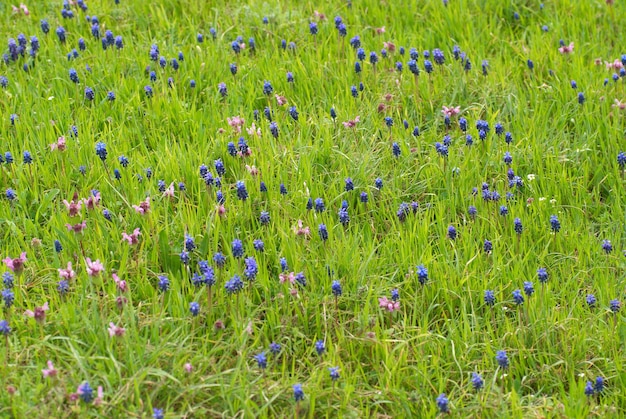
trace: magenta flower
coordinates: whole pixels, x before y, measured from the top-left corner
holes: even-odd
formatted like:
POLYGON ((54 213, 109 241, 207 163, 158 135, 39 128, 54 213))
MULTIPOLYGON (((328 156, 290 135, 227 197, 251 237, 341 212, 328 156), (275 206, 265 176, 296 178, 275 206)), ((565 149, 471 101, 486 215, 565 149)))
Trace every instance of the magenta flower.
POLYGON ((75 233, 82 233, 82 232, 86 227, 86 221, 81 222, 83 223, 78 223, 74 225, 68 224, 66 224, 66 226, 69 231, 73 231, 75 233))
POLYGON ((443 106, 442 108, 442 112, 444 116, 452 117, 460 113, 460 106, 453 107, 449 108, 447 106, 443 106))
POLYGON ((24 267, 24 263, 27 259, 26 256, 26 252, 22 252, 19 258, 12 259, 9 257, 3 259, 4 264, 11 270, 15 273, 18 274, 22 272, 24 267))
POLYGON ((174 197, 174 183, 172 182, 169 186, 163 193, 163 197, 175 198, 174 197))
POLYGON ((564 45, 559 48, 559 52, 566 55, 572 53, 574 49, 574 44, 572 41, 568 46, 564 45))
POLYGON ((275 96, 278 106, 283 106, 287 103, 287 99, 283 96, 281 96, 276 94, 275 96))
POLYGON ((233 116, 235 117, 229 118, 227 116, 227 121, 229 126, 230 126, 234 129, 236 133, 240 134, 242 130, 242 126, 246 123, 244 119, 238 116, 233 116))
POLYGON ((129 245, 134 245, 138 243, 138 238, 141 234, 140 232, 140 228, 135 228, 132 234, 130 235, 129 235, 125 232, 122 233, 122 239, 127 241, 129 245))
POLYGON ((83 202, 88 210, 93 210, 100 203, 101 197, 99 192, 95 192, 94 194, 90 195, 88 199, 83 199, 83 202))
POLYGON ((41 322, 40 323, 44 321, 46 316, 45 312, 49 310, 49 307, 47 302, 45 302, 43 306, 34 308, 34 311, 30 310, 26 310, 24 314, 29 317, 34 318, 37 322, 41 322))
POLYGON ((344 127, 349 128, 354 128, 359 121, 360 123, 360 116, 356 116, 354 120, 350 120, 345 122, 343 122, 344 127))
POLYGON ((133 205, 133 207, 138 214, 144 215, 149 211, 150 207, 150 198, 148 195, 144 201, 139 203, 139 205, 133 205))
POLYGON ((302 236, 309 237, 311 233, 310 234, 310 229, 308 226, 304 227, 303 225, 303 221, 298 219, 297 224, 297 228, 295 225, 293 228, 294 233, 298 236, 302 236))
POLYGON ((60 136, 62 137, 59 137, 56 143, 50 144, 51 150, 54 151, 54 150, 65 151, 66 147, 66 141, 64 136, 60 136))
POLYGON ((66 201, 68 200, 63 200, 63 202, 67 209, 70 217, 74 217, 80 214, 80 213, 82 206, 82 201, 77 201, 73 200, 70 202, 66 201))
POLYGON ((115 325, 113 322, 110 322, 108 330, 110 337, 122 337, 125 333, 126 329, 115 325))
POLYGON ((400 306, 400 302, 398 301, 388 300, 387 297, 382 297, 380 298, 379 299, 379 305, 382 309, 383 308, 392 313, 395 311, 399 310, 400 306))
POLYGON ((279 274, 279 280, 281 284, 287 281, 289 281, 289 283, 294 284, 295 282, 295 276, 294 272, 286 273, 285 274, 284 272, 279 274))
POLYGON ((191 373, 193 371, 193 367, 191 363, 187 363, 184 365, 184 369, 187 373, 191 373))
POLYGON ((98 260, 92 262, 90 258, 86 258, 86 269, 89 276, 98 276, 100 273, 104 271, 104 268, 101 262, 98 260))
POLYGON ((128 291, 128 289, 127 282, 124 280, 120 280, 120 279, 117 274, 112 274, 112 276, 116 284, 118 289, 120 292, 124 292, 128 291))
POLYGON ((101 406, 104 400, 104 395, 103 388, 102 386, 98 386, 97 389, 97 397, 94 399, 93 404, 95 406, 101 406))
POLYGON ((52 362, 53 361, 48 360, 47 363, 48 368, 46 369, 42 369, 43 378, 51 377, 55 377, 58 373, 57 368, 56 370, 52 362))
POLYGON ((69 280, 73 279, 76 275, 72 268, 72 263, 68 261, 67 268, 65 269, 58 269, 59 275, 60 277, 64 279, 69 280))

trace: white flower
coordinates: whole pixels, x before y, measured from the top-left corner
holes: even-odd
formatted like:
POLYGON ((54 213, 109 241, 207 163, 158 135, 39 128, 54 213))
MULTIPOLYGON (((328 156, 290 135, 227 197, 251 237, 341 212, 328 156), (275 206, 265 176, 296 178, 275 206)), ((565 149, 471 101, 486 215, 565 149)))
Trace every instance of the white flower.
POLYGON ((532 181, 535 180, 536 175, 534 174, 528 174, 527 177, 528 181, 532 181))

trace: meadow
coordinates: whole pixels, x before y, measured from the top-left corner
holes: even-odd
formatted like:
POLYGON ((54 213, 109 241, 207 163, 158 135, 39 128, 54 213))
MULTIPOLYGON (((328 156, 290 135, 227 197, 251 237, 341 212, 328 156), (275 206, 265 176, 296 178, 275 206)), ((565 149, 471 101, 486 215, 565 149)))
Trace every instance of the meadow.
POLYGON ((394 417, 569 418, 626 416, 626 96, 625 3, 606 1, 463 0, 401 1, 130 1, 126 0, 52 1, 32 0, 23 5, 0 3, 0 153, 0 290, 0 418, 23 418, 394 417))

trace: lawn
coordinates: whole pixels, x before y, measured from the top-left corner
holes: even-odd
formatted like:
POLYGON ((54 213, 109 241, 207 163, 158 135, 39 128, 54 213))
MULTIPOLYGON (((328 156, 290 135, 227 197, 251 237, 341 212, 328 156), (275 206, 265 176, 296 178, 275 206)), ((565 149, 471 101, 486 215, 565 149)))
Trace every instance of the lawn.
POLYGON ((329 417, 617 418, 626 416, 626 99, 625 3, 599 0, 550 2, 481 0, 417 1, 225 1, 33 0, 24 5, 0 3, 0 142, 0 290, 0 417, 86 418, 329 417))

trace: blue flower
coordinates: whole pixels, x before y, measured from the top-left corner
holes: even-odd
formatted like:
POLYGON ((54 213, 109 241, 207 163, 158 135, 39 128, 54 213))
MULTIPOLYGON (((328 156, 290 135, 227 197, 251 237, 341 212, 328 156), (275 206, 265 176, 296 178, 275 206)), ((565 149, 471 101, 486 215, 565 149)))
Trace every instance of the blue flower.
POLYGON ((618 299, 614 299, 610 301, 609 305, 611 312, 616 313, 617 313, 620 311, 621 307, 621 303, 618 299))
POLYGON ((216 252, 213 257, 213 260, 214 262, 218 268, 222 268, 225 264, 226 261, 226 257, 220 252, 216 252))
POLYGON ((94 398, 93 391, 93 389, 92 389, 87 381, 84 381, 78 388, 78 393, 83 402, 88 403, 92 402, 94 398))
POLYGON ((272 342, 269 346, 269 350, 271 354, 275 355, 279 354, 281 349, 281 345, 275 342, 272 342))
POLYGON ((449 411, 449 401, 446 396, 444 392, 437 397, 436 402, 440 412, 443 413, 448 413, 449 411))
POLYGON ((490 253, 492 252, 492 247, 493 249, 492 242, 487 239, 485 239, 484 244, 484 251, 489 254, 490 253))
POLYGON ((534 288, 532 282, 528 281, 527 281, 525 282, 524 282, 523 286, 525 294, 530 297, 534 292, 534 288))
POLYGON ((200 307, 198 303, 196 302, 191 302, 190 305, 189 309, 191 314, 195 317, 196 316, 199 314, 200 307))
POLYGON ((162 409, 154 408, 153 409, 153 419, 164 419, 164 412, 162 409))
POLYGON ((237 197, 241 200, 245 201, 248 197, 248 193, 244 183, 243 181, 237 181, 236 186, 237 193, 237 197))
POLYGON ((270 82, 268 81, 264 81, 263 88, 263 93, 268 96, 272 94, 273 90, 273 88, 270 82))
POLYGON ((4 320, 0 320, 0 334, 7 336, 9 335, 11 331, 11 327, 9 325, 8 321, 4 320))
POLYGON ((244 249, 243 246, 242 241, 238 239, 234 239, 232 242, 232 251, 233 255, 235 258, 239 258, 243 257, 244 253, 244 249))
POLYGON ((303 392, 301 384, 294 384, 293 386, 293 390, 294 398, 296 402, 300 401, 304 399, 304 392, 303 392))
POLYGON ((589 397, 594 395, 595 393, 595 391, 593 383, 591 381, 587 381, 585 386, 584 391, 585 395, 589 397))
POLYGON ((317 354, 321 356, 325 351, 325 347, 324 342, 323 340, 319 340, 315 342, 314 346, 317 353, 317 354))
POLYGON ((328 238, 328 233, 327 228, 325 224, 320 224, 318 228, 319 235, 322 241, 326 241, 328 238))
POLYGON ((242 290, 244 286, 243 282, 240 277, 239 275, 234 275, 231 279, 225 283, 225 289, 228 294, 234 294, 242 290))
POLYGON ((485 290, 484 295, 484 301, 486 305, 492 306, 494 305, 496 301, 494 292, 491 290, 485 290))
POLYGON ((330 376, 330 377, 332 381, 335 381, 340 378, 339 369, 338 367, 330 367, 328 368, 330 376))
POLYGON ((170 287, 170 283, 169 279, 165 276, 159 276, 158 279, 158 288, 163 292, 168 291, 170 287))
POLYGON ((416 267, 416 272, 418 277, 418 281, 423 285, 428 281, 428 271, 426 267, 422 265, 420 265, 416 267))
POLYGON ((257 362, 259 368, 264 369, 267 367, 267 358, 264 351, 254 356, 254 358, 257 362))
POLYGON ((246 279, 250 281, 255 279, 258 273, 258 267, 256 261, 253 257, 249 257, 244 260, 244 262, 245 266, 243 275, 246 279))
POLYGON ((15 297, 15 296, 12 290, 7 288, 8 289, 4 289, 1 293, 1 296, 4 302, 6 309, 9 309, 13 304, 15 297))
POLYGON ((472 385, 475 390, 479 390, 483 388, 484 384, 484 380, 482 379, 481 375, 473 371, 471 381, 472 385))
POLYGON ((332 282, 331 289, 334 296, 341 296, 342 294, 342 288, 340 282, 336 280, 335 280, 332 282))
POLYGON ((509 368, 509 360, 507 356, 506 351, 502 350, 496 352, 496 360, 500 368, 505 369, 509 368))

